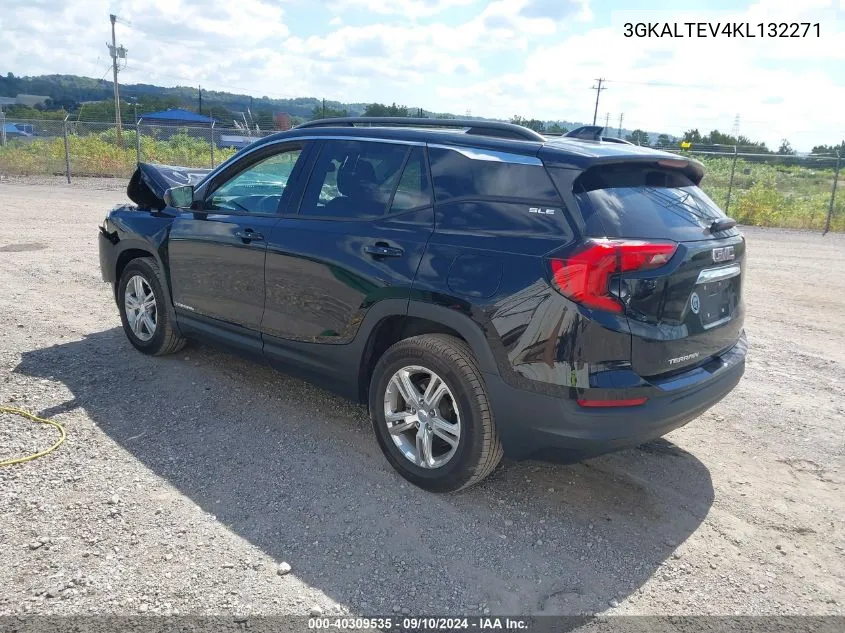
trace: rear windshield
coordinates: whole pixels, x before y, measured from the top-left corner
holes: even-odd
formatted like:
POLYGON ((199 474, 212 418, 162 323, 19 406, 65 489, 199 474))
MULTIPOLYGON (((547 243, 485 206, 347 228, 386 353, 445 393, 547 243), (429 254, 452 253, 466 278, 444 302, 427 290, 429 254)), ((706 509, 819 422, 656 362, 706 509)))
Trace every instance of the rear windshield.
POLYGON ((588 235, 596 237, 615 237, 661 239, 680 241, 707 239, 711 237, 708 230, 713 221, 726 216, 713 201, 684 174, 676 171, 647 166, 616 165, 589 169, 574 182, 574 192, 586 224, 588 235))

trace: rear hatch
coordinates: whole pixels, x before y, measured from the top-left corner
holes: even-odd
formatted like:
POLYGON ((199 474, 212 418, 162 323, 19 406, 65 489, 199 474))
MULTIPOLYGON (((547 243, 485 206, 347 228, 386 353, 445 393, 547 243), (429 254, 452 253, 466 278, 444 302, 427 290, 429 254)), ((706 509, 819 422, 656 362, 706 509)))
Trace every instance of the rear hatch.
POLYGON ((619 272, 609 279, 609 293, 623 305, 632 333, 631 367, 641 376, 655 376, 675 372, 703 363, 734 345, 740 336, 743 325, 742 289, 745 251, 745 241, 733 223, 690 177, 685 161, 662 160, 654 163, 625 163, 600 166, 586 170, 575 182, 573 190, 590 237, 618 245, 619 272), (635 253, 649 252, 656 247, 663 249, 650 265, 641 266, 641 260, 626 266, 628 251, 635 253))

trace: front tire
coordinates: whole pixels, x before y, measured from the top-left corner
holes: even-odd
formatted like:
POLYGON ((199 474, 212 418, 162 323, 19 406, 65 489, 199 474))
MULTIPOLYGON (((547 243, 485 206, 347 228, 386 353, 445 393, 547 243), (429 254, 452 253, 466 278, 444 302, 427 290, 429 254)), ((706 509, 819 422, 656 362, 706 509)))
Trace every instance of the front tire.
POLYGON ((117 298, 121 319, 126 336, 134 347, 145 354, 160 355, 175 353, 184 347, 186 341, 178 333, 171 322, 167 303, 168 299, 161 283, 161 271, 154 259, 145 257, 131 260, 123 270, 118 286, 117 298))
POLYGON ((385 352, 376 365, 371 380, 369 398, 370 414, 377 440, 388 461, 405 478, 419 487, 435 492, 449 492, 469 487, 479 482, 492 472, 503 456, 481 372, 471 351, 464 341, 448 335, 430 334, 417 336, 397 342, 385 352))

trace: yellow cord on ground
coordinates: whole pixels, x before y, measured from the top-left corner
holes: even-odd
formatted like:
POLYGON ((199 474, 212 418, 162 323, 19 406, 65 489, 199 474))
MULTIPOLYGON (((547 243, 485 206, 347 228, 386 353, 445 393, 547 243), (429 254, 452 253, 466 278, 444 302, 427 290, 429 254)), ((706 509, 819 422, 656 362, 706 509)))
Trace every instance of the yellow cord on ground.
POLYGON ((0 413, 7 413, 23 417, 33 421, 53 426, 59 430, 60 438, 50 447, 42 451, 27 456, 0 461, 0 467, 9 466, 26 462, 39 458, 50 453, 63 443, 66 437, 66 433, 64 427, 59 423, 53 420, 38 417, 26 411, 11 407, 0 407, 0 413))

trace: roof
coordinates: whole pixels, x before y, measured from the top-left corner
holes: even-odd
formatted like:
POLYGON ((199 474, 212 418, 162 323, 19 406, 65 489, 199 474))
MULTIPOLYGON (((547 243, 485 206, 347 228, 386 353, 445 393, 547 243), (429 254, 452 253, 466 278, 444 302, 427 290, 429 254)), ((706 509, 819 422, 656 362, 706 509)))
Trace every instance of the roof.
POLYGON ((170 109, 163 111, 149 113, 141 115, 140 119, 143 121, 153 120, 154 121, 175 121, 183 123, 194 123, 209 124, 213 123, 215 119, 186 110, 185 109, 170 109))
POLYGON ((437 143, 455 146, 481 148, 542 158, 546 166, 561 167, 582 170, 600 164, 639 162, 670 161, 684 168, 694 182, 699 182, 703 174, 703 166, 692 158, 631 144, 588 140, 566 136, 549 139, 543 138, 539 141, 507 138, 468 133, 461 129, 427 128, 416 127, 380 126, 363 127, 341 124, 300 127, 266 136, 252 143, 248 148, 253 148, 285 139, 335 137, 370 139, 388 139, 424 143, 437 143))

